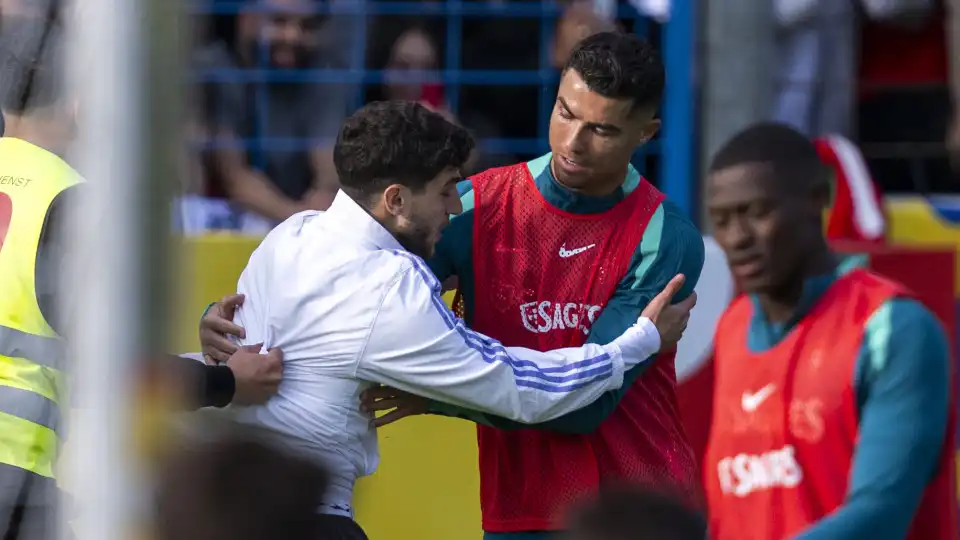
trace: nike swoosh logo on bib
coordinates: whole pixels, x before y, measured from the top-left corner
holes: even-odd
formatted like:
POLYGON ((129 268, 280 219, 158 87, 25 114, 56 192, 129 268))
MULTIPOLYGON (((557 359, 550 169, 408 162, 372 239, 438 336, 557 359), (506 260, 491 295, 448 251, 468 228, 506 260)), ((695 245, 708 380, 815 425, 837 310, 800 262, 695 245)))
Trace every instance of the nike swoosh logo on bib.
POLYGON ((565 243, 560 247, 558 255, 562 258, 568 258, 582 253, 596 246, 596 244, 591 244, 587 246, 582 247, 569 250, 565 249, 565 243))
POLYGON ((741 400, 742 409, 746 412, 753 412, 775 391, 776 386, 772 384, 769 384, 752 394, 744 391, 741 400))

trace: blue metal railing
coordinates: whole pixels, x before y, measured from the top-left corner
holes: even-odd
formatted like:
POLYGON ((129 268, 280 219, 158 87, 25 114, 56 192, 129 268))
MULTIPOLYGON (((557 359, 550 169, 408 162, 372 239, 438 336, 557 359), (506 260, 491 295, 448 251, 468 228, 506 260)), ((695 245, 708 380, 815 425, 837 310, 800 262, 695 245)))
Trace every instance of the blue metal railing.
MULTIPOLYGON (((544 2, 537 0, 520 0, 508 2, 465 2, 453 0, 445 2, 378 1, 360 2, 317 2, 313 12, 320 14, 371 15, 402 15, 437 16, 527 18, 555 18, 562 14, 564 8, 560 4, 548 1, 544 2)), ((271 12, 275 10, 267 6, 259 7, 244 0, 235 1, 215 0, 201 0, 188 3, 188 11, 194 14, 209 14, 230 15, 245 11, 271 12)), ((620 4, 617 10, 617 17, 631 20, 642 18, 634 8, 626 4, 620 4)))
POLYGON ((700 212, 693 212, 697 204, 698 183, 696 175, 698 154, 695 136, 696 130, 696 99, 694 75, 694 48, 696 43, 695 0, 672 0, 671 19, 665 26, 662 46, 666 71, 666 91, 663 106, 664 127, 661 139, 664 143, 662 155, 663 180, 660 185, 665 194, 679 206, 691 218, 698 220, 700 212))
MULTIPOLYGON (((443 5, 450 10, 446 16, 446 28, 445 65, 451 74, 464 73, 460 71, 461 59, 463 20, 463 5, 462 0, 447 0, 443 5)), ((453 114, 458 116, 460 109, 460 84, 451 82, 445 88, 447 104, 453 114)))
MULTIPOLYGON (((307 69, 301 70, 255 69, 245 69, 241 70, 220 68, 204 70, 193 75, 195 82, 223 82, 240 83, 265 82, 339 84, 379 84, 384 82, 388 74, 387 70, 349 69, 307 69)), ((538 70, 471 70, 448 69, 431 71, 418 71, 414 74, 401 72, 389 73, 391 82, 443 83, 455 87, 463 85, 485 85, 504 86, 519 85, 524 86, 555 83, 558 76, 554 69, 538 70)), ((552 106, 553 98, 551 94, 550 101, 552 106)))
MULTIPOLYGON (((480 148, 491 153, 536 154, 548 151, 547 131, 558 76, 550 61, 555 23, 563 8, 553 0, 497 2, 466 2, 462 0, 427 2, 337 1, 317 3, 317 13, 336 15, 411 15, 443 17, 446 23, 445 69, 411 75, 411 81, 443 84, 448 108, 457 116, 460 111, 460 92, 463 85, 514 86, 538 87, 538 126, 536 138, 506 138, 480 140, 480 148), (540 20, 540 49, 538 70, 470 70, 461 68, 463 18, 535 18, 540 20)), ((662 27, 662 47, 667 71, 667 90, 663 106, 664 126, 662 136, 639 151, 636 161, 641 167, 647 155, 659 156, 661 165, 658 182, 662 190, 689 215, 693 215, 696 160, 694 109, 693 53, 695 41, 693 0, 673 0, 671 20, 662 27)), ((366 51, 361 50, 353 55, 353 69, 278 70, 263 68, 245 70, 211 69, 192 74, 194 82, 224 82, 257 84, 286 83, 345 84, 358 86, 354 104, 359 106, 365 86, 384 83, 386 71, 365 69, 362 64, 366 51)), ((254 137, 237 143, 214 140, 201 145, 207 148, 242 148, 257 156, 272 150, 304 150, 333 141, 254 137)), ((208 0, 190 3, 190 10, 196 14, 235 14, 252 6, 246 1, 208 0)), ((652 23, 641 16, 629 4, 621 3, 617 8, 617 18, 633 21, 633 30, 640 35, 648 35, 652 23)), ((265 101, 258 99, 256 119, 260 126, 266 125, 270 113, 265 101)), ((390 73, 391 81, 402 81, 403 74, 390 73)))
MULTIPOLYGON (((197 146, 202 150, 213 150, 224 149, 250 151, 256 150, 290 152, 308 151, 313 148, 333 146, 334 139, 320 139, 293 137, 288 138, 276 137, 234 140, 232 139, 211 139, 197 146)), ((545 142, 540 138, 484 138, 477 142, 481 150, 491 153, 535 154, 543 151, 545 142)), ((661 140, 653 140, 643 149, 647 152, 656 155, 662 152, 661 140)))

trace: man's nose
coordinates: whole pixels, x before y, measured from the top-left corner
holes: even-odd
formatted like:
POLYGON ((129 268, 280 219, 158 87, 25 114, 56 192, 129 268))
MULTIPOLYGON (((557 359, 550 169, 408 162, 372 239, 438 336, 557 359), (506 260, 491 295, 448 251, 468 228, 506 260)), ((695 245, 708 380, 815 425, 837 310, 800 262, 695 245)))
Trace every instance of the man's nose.
POLYGON ((752 228, 746 223, 744 219, 732 219, 727 232, 727 236, 730 247, 735 250, 742 250, 752 248, 755 241, 755 237, 752 228))
POLYGON ((570 154, 577 155, 582 154, 585 150, 587 146, 587 138, 585 130, 578 126, 575 126, 570 132, 565 143, 565 151, 570 154))

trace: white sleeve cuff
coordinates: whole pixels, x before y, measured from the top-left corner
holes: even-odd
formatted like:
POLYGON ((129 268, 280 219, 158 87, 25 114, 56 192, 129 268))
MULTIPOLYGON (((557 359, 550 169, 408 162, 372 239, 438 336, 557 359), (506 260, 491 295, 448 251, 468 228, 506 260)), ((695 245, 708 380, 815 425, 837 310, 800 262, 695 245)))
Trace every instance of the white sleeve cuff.
POLYGON ((641 363, 657 353, 662 345, 659 333, 653 322, 648 317, 640 317, 636 323, 609 345, 615 345, 620 349, 625 370, 630 369, 641 363))

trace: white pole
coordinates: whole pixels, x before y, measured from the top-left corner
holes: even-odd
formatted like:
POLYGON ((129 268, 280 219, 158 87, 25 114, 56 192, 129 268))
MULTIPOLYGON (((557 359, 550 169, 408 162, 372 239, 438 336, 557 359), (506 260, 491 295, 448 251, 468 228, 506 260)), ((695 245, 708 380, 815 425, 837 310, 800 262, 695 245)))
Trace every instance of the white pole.
POLYGON ((68 432, 76 452, 69 467, 74 477, 72 493, 78 517, 72 526, 79 540, 124 540, 132 537, 138 496, 131 446, 134 372, 141 349, 142 318, 145 311, 142 254, 147 245, 142 220, 147 178, 140 164, 143 156, 142 103, 143 16, 141 0, 74 0, 77 4, 67 26, 72 33, 70 66, 78 95, 78 138, 70 160, 89 182, 83 208, 76 208, 69 222, 76 253, 66 277, 68 294, 77 295, 67 306, 73 316, 67 337, 72 349, 72 404, 77 410, 68 432))

